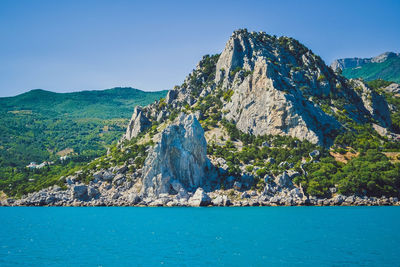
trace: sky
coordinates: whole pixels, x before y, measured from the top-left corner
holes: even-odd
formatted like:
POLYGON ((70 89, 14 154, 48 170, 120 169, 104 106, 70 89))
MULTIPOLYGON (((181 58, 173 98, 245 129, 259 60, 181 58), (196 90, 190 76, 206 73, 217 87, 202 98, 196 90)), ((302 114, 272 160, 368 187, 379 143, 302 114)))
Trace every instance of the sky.
POLYGON ((0 96, 12 96, 37 88, 58 92, 103 89, 121 86, 132 87, 147 91, 170 89, 175 85, 181 84, 204 54, 220 54, 234 29, 246 28, 250 31, 264 31, 270 34, 294 37, 317 53, 329 64, 336 58, 353 57, 372 57, 387 51, 400 52, 400 0, 351 0, 319 1, 309 0, 243 1, 229 0, 173 1, 71 0, 44 1, 0 0, 0 96))

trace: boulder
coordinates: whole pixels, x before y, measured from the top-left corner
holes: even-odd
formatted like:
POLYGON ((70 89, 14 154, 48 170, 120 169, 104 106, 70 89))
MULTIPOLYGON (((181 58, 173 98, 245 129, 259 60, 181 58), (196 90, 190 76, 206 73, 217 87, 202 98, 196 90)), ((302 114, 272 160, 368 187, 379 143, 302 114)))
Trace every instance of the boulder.
POLYGON ((103 176, 103 171, 98 171, 93 174, 93 178, 97 180, 102 180, 103 176))
POLYGON ((111 172, 107 171, 103 173, 102 178, 104 181, 112 181, 115 175, 111 172))
POLYGON ((241 196, 242 199, 249 198, 250 198, 250 196, 247 192, 243 192, 241 196))
POLYGON ((233 187, 238 190, 240 190, 242 187, 242 183, 238 182, 240 181, 235 181, 233 187))
POLYGON ((126 179, 125 175, 121 174, 117 174, 114 178, 114 184, 117 186, 119 186, 123 184, 126 180, 126 179))
POLYGON ((283 173, 279 175, 275 178, 275 182, 277 185, 278 186, 282 188, 289 188, 289 189, 293 188, 293 184, 291 179, 287 172, 283 172, 283 173))
POLYGON ((72 196, 74 199, 81 200, 87 200, 88 198, 88 187, 85 185, 74 185, 72 189, 72 196))
POLYGON ((128 200, 130 204, 135 205, 139 203, 140 203, 141 199, 138 194, 133 193, 129 195, 128 200))
POLYGON ((123 166, 119 166, 115 168, 115 172, 118 173, 124 174, 128 169, 129 168, 125 165, 121 165, 123 166))
POLYGON ((188 204, 191 206, 199 207, 200 206, 207 206, 211 204, 211 198, 206 194, 202 188, 198 188, 193 196, 188 200, 188 204))
POLYGON ((91 186, 90 185, 87 189, 87 193, 89 198, 95 198, 99 196, 100 194, 100 193, 98 189, 98 188, 91 186))
POLYGON ((190 196, 189 195, 187 191, 183 188, 179 188, 181 189, 179 190, 177 195, 176 196, 177 199, 180 200, 188 200, 190 196))
POLYGON ((231 205, 231 203, 227 196, 225 195, 219 195, 214 199, 212 201, 212 205, 217 206, 227 206, 231 205))

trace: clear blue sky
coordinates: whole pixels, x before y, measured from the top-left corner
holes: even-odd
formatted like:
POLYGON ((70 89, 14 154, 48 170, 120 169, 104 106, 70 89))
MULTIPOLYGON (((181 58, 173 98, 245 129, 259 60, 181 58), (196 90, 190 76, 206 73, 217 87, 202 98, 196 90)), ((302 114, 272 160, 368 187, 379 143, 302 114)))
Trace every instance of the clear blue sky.
POLYGON ((0 96, 11 96, 36 88, 60 92, 109 88, 119 86, 129 86, 144 90, 154 90, 169 89, 175 85, 180 84, 204 54, 221 52, 233 30, 240 28, 294 37, 309 47, 329 64, 333 59, 345 57, 371 57, 386 51, 400 52, 400 1, 378 0, 374 1, 362 0, 309 1, 305 0, 249 1, 210 1, 206 0, 198 1, 130 1, 108 0, 78 1, 68 0, 46 1, 0 0, 0 96))

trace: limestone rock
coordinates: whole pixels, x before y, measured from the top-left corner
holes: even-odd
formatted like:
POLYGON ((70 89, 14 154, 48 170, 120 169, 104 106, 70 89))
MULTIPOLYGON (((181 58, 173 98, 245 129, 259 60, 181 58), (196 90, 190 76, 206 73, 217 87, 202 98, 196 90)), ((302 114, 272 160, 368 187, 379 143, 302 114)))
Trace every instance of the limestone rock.
POLYGON ((314 61, 314 57, 310 51, 305 54, 304 64, 303 71, 296 76, 301 76, 297 81, 289 66, 298 64, 296 58, 288 51, 279 46, 277 42, 273 42, 267 35, 254 35, 243 30, 234 32, 217 62, 216 83, 222 83, 224 87, 234 91, 231 99, 224 108, 227 112, 226 119, 235 121, 239 130, 257 135, 271 134, 275 135, 280 134, 288 135, 315 143, 326 144, 333 141, 326 138, 330 132, 340 128, 340 124, 332 117, 325 113, 302 95, 299 87, 308 87, 315 94, 329 94, 329 84, 317 83, 316 78, 304 78, 308 77, 317 77, 322 73, 327 77, 334 76, 322 62, 318 69, 314 70, 306 65, 308 61, 314 61), (242 77, 237 73, 235 77, 229 75, 237 69, 243 69, 242 77), (273 62, 280 62, 278 66, 273 62), (245 76, 244 72, 251 73, 245 76))
POLYGON ((370 89, 363 81, 359 80, 351 80, 355 87, 358 94, 361 98, 365 108, 370 114, 372 118, 379 122, 379 126, 380 125, 386 128, 391 126, 390 111, 387 103, 383 96, 380 95, 373 90, 370 89))
POLYGON ((279 187, 284 188, 293 188, 293 184, 291 179, 287 172, 283 172, 283 173, 279 175, 275 178, 275 182, 279 187))
POLYGON ((206 175, 206 170, 209 166, 209 161, 206 154, 207 150, 207 146, 203 130, 200 124, 193 115, 189 115, 181 114, 177 122, 167 127, 161 134, 161 139, 155 146, 151 148, 145 161, 143 169, 143 185, 140 193, 147 195, 158 195, 162 193, 175 194, 180 188, 176 187, 177 182, 188 191, 193 191, 205 183, 206 175))
POLYGON ((88 186, 90 187, 87 188, 87 193, 89 198, 94 198, 98 197, 99 193, 100 194, 99 190, 95 187, 88 186))
POLYGON ((112 181, 115 175, 111 172, 107 171, 103 173, 102 178, 103 180, 108 181, 112 181))
POLYGON ((200 206, 207 206, 211 204, 211 199, 204 191, 200 186, 196 191, 194 195, 188 200, 188 204, 191 206, 199 207, 200 206))
MULTIPOLYGON (((244 132, 256 135, 286 135, 309 141, 315 144, 329 146, 333 143, 333 138, 338 132, 343 130, 341 123, 329 112, 324 108, 320 102, 328 98, 343 100, 350 117, 357 121, 364 123, 373 119, 378 120, 383 127, 390 127, 390 118, 387 112, 388 108, 383 98, 371 91, 368 95, 372 97, 371 103, 362 100, 362 96, 357 94, 353 85, 334 73, 318 56, 295 40, 285 37, 278 38, 262 33, 250 33, 245 30, 238 30, 233 33, 219 59, 216 66, 215 83, 221 84, 223 90, 232 91, 232 96, 224 104, 225 118, 235 123, 238 129, 244 132)), ((331 110, 343 109, 342 104, 332 101, 330 105, 331 110)))
POLYGON ((389 93, 397 94, 400 94, 400 84, 394 83, 393 83, 388 86, 382 89, 386 92, 389 93))
POLYGON ((86 200, 88 197, 88 187, 85 185, 75 185, 77 186, 73 186, 73 191, 72 191, 74 200, 75 199, 82 200, 86 200))
POLYGON ((141 199, 137 194, 133 193, 129 195, 128 200, 130 204, 134 205, 138 204, 141 200, 141 199))
POLYGON ((219 195, 214 199, 212 201, 212 205, 217 206, 230 206, 231 204, 231 202, 226 195, 219 195))
POLYGON ((125 137, 128 141, 135 137, 140 133, 147 129, 151 126, 151 122, 150 121, 145 115, 142 108, 140 106, 136 106, 130 121, 126 132, 125 137))

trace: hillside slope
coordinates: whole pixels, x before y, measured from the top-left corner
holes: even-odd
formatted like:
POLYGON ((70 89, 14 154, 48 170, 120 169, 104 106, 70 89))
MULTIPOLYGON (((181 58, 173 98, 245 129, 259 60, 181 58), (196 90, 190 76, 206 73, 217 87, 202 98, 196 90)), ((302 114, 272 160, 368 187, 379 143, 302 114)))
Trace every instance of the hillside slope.
POLYGON ((56 93, 38 89, 13 97, 0 98, 0 179, 6 184, 14 178, 18 180, 23 176, 25 180, 31 179, 31 173, 26 173, 25 166, 32 162, 57 161, 59 157, 70 153, 76 162, 85 162, 104 153, 107 146, 119 139, 124 131, 133 109, 137 105, 146 105, 165 96, 167 91, 151 92, 146 92, 131 88, 114 88, 109 90, 75 92, 71 93, 56 93))

